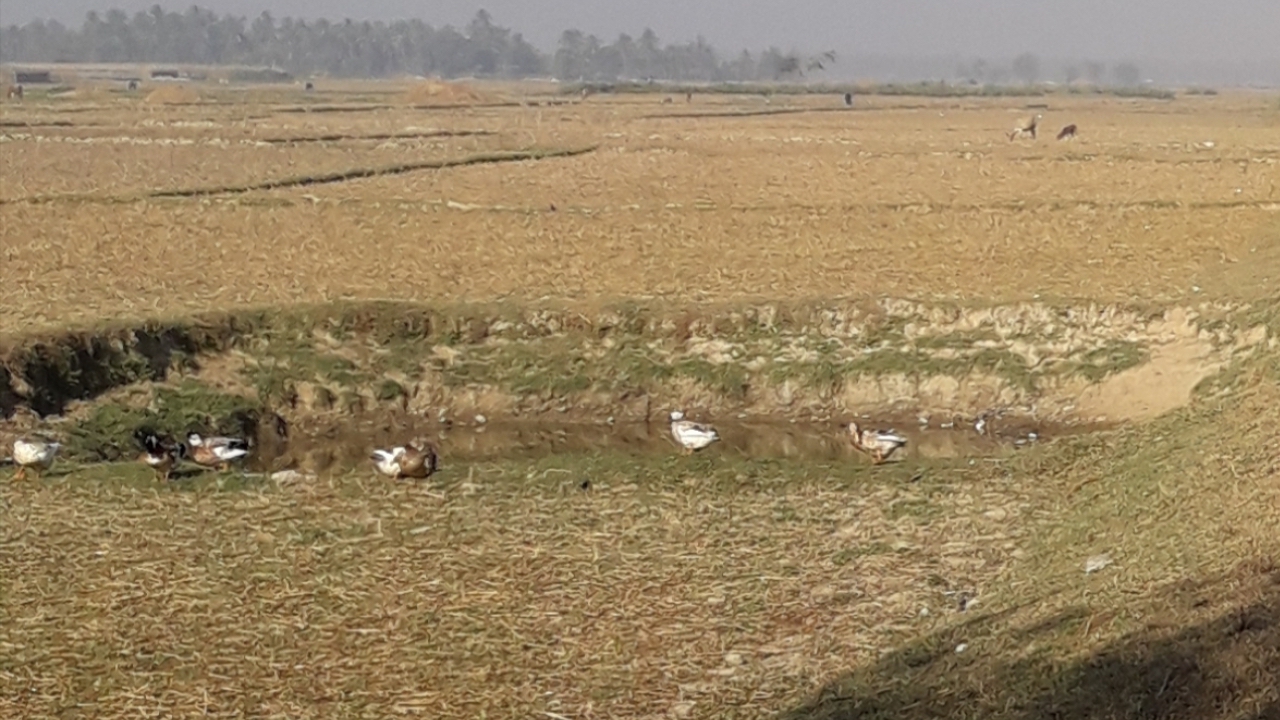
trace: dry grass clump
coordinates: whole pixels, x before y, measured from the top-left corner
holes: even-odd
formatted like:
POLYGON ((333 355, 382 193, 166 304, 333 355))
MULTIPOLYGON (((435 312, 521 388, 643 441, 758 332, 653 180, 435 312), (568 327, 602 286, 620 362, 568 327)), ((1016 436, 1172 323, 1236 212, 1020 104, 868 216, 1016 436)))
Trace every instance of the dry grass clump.
POLYGON ((189 86, 174 84, 160 86, 146 95, 142 102, 152 105, 182 105, 198 103, 201 99, 199 92, 189 86))
POLYGON ((489 93, 480 91, 472 86, 462 83, 437 80, 428 80, 416 83, 408 88, 402 97, 407 104, 417 106, 450 106, 482 104, 496 102, 502 99, 489 93))

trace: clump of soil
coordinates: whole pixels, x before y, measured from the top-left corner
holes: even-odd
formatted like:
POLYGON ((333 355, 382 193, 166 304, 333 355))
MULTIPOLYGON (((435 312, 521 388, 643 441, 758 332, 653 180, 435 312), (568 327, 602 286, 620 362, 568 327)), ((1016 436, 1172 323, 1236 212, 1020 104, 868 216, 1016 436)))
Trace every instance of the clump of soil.
POLYGON ((447 106, 470 105, 495 102, 499 99, 487 93, 483 93, 466 84, 433 80, 429 80, 412 85, 403 96, 406 103, 415 106, 447 106))
POLYGON ((201 97, 197 91, 189 87, 180 85, 164 85, 150 92, 144 99, 144 103, 155 105, 169 105, 192 104, 200 102, 201 97))

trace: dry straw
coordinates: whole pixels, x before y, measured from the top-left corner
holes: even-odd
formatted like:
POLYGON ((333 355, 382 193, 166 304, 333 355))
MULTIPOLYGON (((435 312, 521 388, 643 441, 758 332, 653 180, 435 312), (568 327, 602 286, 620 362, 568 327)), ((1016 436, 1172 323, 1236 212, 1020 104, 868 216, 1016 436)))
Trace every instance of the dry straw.
POLYGON ((201 99, 199 92, 189 86, 176 85, 163 85, 147 94, 142 102, 152 105, 185 105, 198 103, 201 99))
POLYGON ((466 84, 436 80, 427 80, 413 85, 401 96, 407 104, 415 106, 459 106, 488 104, 503 101, 501 97, 493 93, 480 91, 466 84))
POLYGON ((853 493, 830 481, 802 481, 786 488, 768 479, 746 483, 685 476, 686 483, 639 486, 627 474, 599 474, 584 493, 572 471, 525 481, 520 468, 482 465, 449 481, 442 496, 364 475, 279 489, 192 492, 79 477, 36 487, 5 487, 4 499, 20 511, 2 528, 0 570, 7 580, 0 687, 0 715, 37 716, 77 703, 98 718, 124 718, 160 708, 173 715, 330 717, 361 713, 384 717, 411 711, 441 718, 532 717, 545 710, 569 717, 636 717, 664 714, 692 702, 703 716, 730 706, 739 717, 761 717, 804 699, 815 681, 892 646, 909 632, 920 607, 947 602, 927 580, 936 572, 967 584, 997 572, 1007 557, 1002 526, 986 518, 940 514, 943 502, 1018 512, 1016 498, 950 486, 923 493, 884 486, 853 493))

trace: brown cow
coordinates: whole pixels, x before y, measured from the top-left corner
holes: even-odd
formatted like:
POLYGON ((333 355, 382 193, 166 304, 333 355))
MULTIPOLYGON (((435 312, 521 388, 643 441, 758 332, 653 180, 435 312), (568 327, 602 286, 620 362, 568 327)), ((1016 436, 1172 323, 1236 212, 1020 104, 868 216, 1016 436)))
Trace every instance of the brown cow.
POLYGON ((6 99, 12 99, 17 98, 18 100, 22 100, 24 94, 23 87, 20 83, 15 85, 10 85, 7 90, 6 99))
POLYGON ((1074 139, 1076 136, 1077 128, 1076 124, 1069 124, 1061 130, 1056 139, 1060 141, 1066 139, 1074 139))

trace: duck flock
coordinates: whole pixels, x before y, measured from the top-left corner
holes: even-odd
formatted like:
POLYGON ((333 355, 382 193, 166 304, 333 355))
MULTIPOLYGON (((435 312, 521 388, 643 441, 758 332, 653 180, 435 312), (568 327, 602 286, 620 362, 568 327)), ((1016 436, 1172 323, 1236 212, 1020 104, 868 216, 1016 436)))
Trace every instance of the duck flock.
MULTIPOLYGON (((132 435, 142 451, 136 459, 154 471, 158 480, 167 483, 173 470, 185 460, 202 468, 228 470, 231 464, 248 456, 251 449, 250 442, 244 438, 222 436, 205 437, 197 432, 189 432, 183 442, 149 427, 140 427, 132 435)), ((427 479, 439 469, 438 449, 422 439, 385 449, 375 449, 370 456, 374 469, 383 475, 396 479, 427 479)), ((851 421, 842 427, 853 447, 869 456, 874 464, 883 463, 908 442, 906 438, 892 430, 866 429, 851 421)), ((21 438, 14 441, 12 459, 17 468, 14 479, 21 480, 30 472, 37 476, 50 469, 62 446, 59 442, 38 438, 21 438)), ((682 411, 676 410, 669 414, 671 435, 687 456, 704 449, 721 439, 713 426, 688 420, 682 411)))

